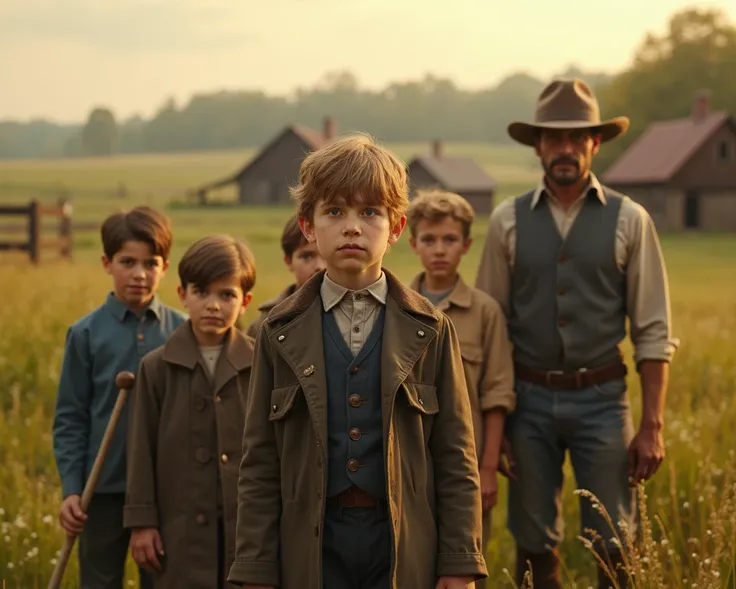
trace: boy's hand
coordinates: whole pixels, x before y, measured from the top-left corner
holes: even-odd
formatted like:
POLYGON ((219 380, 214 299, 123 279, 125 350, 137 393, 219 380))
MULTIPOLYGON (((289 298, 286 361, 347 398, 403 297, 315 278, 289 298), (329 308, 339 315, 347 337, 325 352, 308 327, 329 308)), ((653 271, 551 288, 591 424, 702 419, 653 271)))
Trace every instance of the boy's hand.
POLYGON ((479 471, 482 501, 482 507, 483 513, 490 510, 497 504, 497 468, 482 466, 479 471))
POLYGON ((466 589, 470 587, 475 583, 472 577, 455 577, 445 576, 439 578, 438 582, 435 589, 466 589))
POLYGON ((59 518, 61 526, 69 535, 74 536, 80 535, 88 516, 82 510, 80 504, 80 496, 75 494, 67 496, 63 502, 60 511, 59 518))
POLYGON ((515 462, 514 461, 510 439, 504 436, 502 443, 498 470, 511 481, 515 481, 516 477, 514 471, 515 462))
POLYGON ((158 557, 164 554, 161 538, 157 528, 137 528, 132 531, 130 543, 131 551, 133 558, 138 565, 145 570, 152 573, 161 571, 162 567, 158 557))

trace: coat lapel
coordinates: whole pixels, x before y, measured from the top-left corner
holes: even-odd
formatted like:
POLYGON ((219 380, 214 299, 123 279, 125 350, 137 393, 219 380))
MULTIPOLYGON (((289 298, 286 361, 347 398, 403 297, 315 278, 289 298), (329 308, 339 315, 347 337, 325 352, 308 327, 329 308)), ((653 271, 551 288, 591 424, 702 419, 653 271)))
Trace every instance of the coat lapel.
POLYGON ((253 358, 253 349, 252 340, 246 338, 239 334, 235 328, 231 328, 224 341, 221 355, 216 365, 214 377, 214 395, 218 394, 230 380, 236 377, 241 372, 251 367, 253 358))
POLYGON ((384 435, 387 436, 396 395, 399 388, 429 345, 437 335, 437 312, 426 299, 402 284, 385 269, 389 287, 389 295, 387 299, 382 348, 381 372, 382 412, 384 427, 384 435))
MULTIPOLYGON (((222 351, 215 368, 213 394, 218 394, 225 385, 240 372, 252 366, 253 352, 252 340, 244 338, 238 334, 235 328, 231 328, 224 338, 222 351)), ((199 363, 204 374, 208 374, 200 353, 197 341, 191 327, 191 320, 181 326, 171 335, 164 348, 163 358, 167 362, 179 365, 193 370, 199 363)))
POLYGON ((322 271, 306 283, 288 300, 274 308, 266 321, 275 326, 269 333, 269 339, 273 347, 284 358, 296 377, 303 391, 317 436, 325 449, 327 441, 327 404, 326 393, 327 389, 323 350, 321 298, 318 294, 323 275, 322 271))

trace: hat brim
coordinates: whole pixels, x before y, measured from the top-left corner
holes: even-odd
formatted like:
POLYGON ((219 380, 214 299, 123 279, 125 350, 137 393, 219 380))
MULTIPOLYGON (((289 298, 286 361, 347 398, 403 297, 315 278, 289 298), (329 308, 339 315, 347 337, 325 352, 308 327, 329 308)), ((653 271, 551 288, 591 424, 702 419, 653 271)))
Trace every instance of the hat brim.
POLYGON ((543 123, 527 123, 518 121, 510 123, 507 129, 509 136, 516 141, 527 146, 534 146, 536 141, 538 132, 544 129, 589 129, 593 132, 601 135, 601 141, 606 142, 626 133, 630 125, 630 120, 626 117, 616 117, 600 123, 594 124, 584 121, 554 121, 543 123))

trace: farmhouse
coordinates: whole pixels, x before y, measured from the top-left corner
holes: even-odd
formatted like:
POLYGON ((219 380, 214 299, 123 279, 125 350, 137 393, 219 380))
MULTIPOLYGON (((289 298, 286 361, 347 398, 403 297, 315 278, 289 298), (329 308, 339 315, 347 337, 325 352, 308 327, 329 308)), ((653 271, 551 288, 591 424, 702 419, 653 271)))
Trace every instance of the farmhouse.
POLYGON ((736 118, 725 112, 711 112, 709 92, 699 92, 694 99, 691 117, 654 123, 616 160, 601 177, 605 184, 630 196, 648 210, 659 230, 664 231, 693 230, 736 231, 736 118))
POLYGON ((492 211, 494 193, 496 188, 496 184, 471 157, 448 157, 443 152, 443 143, 437 139, 433 144, 431 155, 415 157, 409 164, 408 171, 412 198, 418 189, 426 189, 437 188, 456 193, 464 197, 471 205, 477 214, 488 214, 492 211))
POLYGON ((238 200, 240 204, 277 204, 290 202, 289 187, 297 184, 300 165, 307 154, 317 149, 336 136, 336 124, 332 118, 326 116, 324 120, 322 133, 302 125, 294 124, 286 127, 243 167, 233 175, 201 187, 197 191, 198 200, 202 204, 206 203, 207 193, 212 190, 233 184, 238 186, 238 200))

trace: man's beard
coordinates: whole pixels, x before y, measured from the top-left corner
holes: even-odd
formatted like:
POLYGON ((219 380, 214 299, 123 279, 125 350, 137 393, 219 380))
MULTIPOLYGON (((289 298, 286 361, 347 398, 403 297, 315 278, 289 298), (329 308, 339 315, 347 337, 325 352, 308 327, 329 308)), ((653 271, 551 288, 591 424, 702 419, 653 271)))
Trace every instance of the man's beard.
POLYGON ((545 171, 548 177, 560 186, 570 186, 575 184, 581 177, 580 165, 578 161, 574 159, 566 157, 557 157, 545 166, 545 171), (576 172, 577 173, 571 175, 555 174, 555 166, 558 164, 566 164, 574 167, 576 172))

